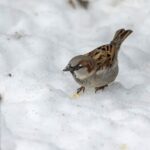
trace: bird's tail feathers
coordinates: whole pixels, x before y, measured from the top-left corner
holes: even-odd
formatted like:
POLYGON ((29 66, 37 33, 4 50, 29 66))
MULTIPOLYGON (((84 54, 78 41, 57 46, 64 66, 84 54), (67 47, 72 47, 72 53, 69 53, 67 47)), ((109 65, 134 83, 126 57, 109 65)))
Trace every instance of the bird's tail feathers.
POLYGON ((131 30, 120 29, 118 30, 117 30, 112 41, 111 40, 111 44, 115 44, 120 47, 120 46, 122 43, 133 31, 131 30))

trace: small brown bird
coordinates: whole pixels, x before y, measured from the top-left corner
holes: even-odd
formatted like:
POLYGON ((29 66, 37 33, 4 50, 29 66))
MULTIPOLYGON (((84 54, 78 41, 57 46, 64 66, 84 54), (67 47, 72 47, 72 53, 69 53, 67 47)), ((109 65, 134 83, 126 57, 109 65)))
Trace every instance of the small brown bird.
POLYGON ((118 67, 118 52, 122 43, 132 32, 132 30, 119 29, 115 34, 113 39, 110 43, 110 44, 103 45, 86 54, 76 56, 71 59, 66 67, 63 71, 70 71, 77 83, 78 83, 82 86, 81 87, 77 89, 77 94, 81 92, 82 90, 84 93, 85 87, 89 86, 90 87, 94 87, 96 92, 101 89, 104 89, 109 83, 113 82, 116 78, 117 77, 119 68, 118 67))

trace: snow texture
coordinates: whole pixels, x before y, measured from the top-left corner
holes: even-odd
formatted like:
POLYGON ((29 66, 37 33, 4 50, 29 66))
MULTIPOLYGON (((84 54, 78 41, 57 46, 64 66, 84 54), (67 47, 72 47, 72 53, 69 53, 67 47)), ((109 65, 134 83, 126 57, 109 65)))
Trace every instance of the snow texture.
POLYGON ((0 88, 1 100, 0 105, 1 109, 0 116, 0 146, 1 150, 150 150, 150 37, 150 2, 146 0, 91 0, 88 11, 78 6, 74 9, 64 0, 0 0, 0 88), (64 73, 62 70, 73 56, 85 53, 99 46, 110 42, 115 32, 119 28, 131 29, 134 31, 122 45, 119 55, 119 74, 115 82, 111 84, 108 88, 95 94, 93 89, 88 89, 78 98, 72 97, 72 95, 79 86, 73 79, 69 73, 64 73))

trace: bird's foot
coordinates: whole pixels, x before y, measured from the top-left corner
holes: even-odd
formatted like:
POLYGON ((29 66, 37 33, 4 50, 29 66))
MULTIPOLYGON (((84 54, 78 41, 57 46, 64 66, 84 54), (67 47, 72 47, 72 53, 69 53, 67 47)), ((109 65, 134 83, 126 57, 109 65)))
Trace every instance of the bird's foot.
POLYGON ((103 89, 109 85, 103 85, 105 86, 97 87, 95 89, 95 93, 100 90, 105 90, 103 89))
POLYGON ((86 87, 80 86, 82 87, 78 88, 76 93, 79 94, 82 90, 84 94, 85 88, 86 87))

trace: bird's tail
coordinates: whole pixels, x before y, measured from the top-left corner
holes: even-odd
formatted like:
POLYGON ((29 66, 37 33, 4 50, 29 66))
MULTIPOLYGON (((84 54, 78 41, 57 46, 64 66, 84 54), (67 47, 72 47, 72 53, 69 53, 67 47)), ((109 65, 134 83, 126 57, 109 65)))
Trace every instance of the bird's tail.
POLYGON ((112 41, 111 40, 111 44, 115 44, 117 47, 121 47, 120 46, 122 43, 133 31, 131 30, 130 30, 121 29, 117 30, 112 41))

